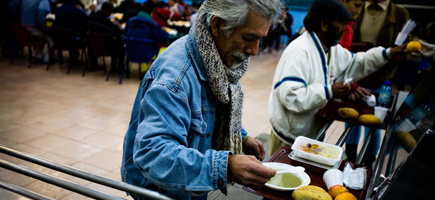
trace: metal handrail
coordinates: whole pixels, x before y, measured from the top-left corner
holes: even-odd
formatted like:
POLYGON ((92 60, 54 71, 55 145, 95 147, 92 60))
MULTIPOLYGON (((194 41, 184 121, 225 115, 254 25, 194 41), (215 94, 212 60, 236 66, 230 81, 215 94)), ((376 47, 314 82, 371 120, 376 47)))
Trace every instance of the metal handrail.
POLYGON ((0 187, 13 192, 29 198, 37 200, 55 200, 53 199, 39 194, 21 187, 11 184, 4 182, 0 180, 0 187))
POLYGON ((161 194, 155 191, 150 190, 115 180, 105 177, 97 175, 57 163, 29 154, 17 151, 4 146, 0 144, 0 153, 2 153, 18 158, 40 165, 48 168, 68 174, 74 176, 94 182, 100 184, 113 188, 131 193, 145 197, 151 199, 165 200, 169 200, 174 199, 167 196, 161 194))
POLYGON ((38 179, 43 181, 78 193, 89 197, 97 199, 118 200, 123 199, 118 197, 101 192, 87 187, 82 186, 66 180, 62 179, 43 173, 39 172, 27 167, 17 164, 6 161, 7 160, 0 159, 0 167, 11 170, 30 177, 38 179))

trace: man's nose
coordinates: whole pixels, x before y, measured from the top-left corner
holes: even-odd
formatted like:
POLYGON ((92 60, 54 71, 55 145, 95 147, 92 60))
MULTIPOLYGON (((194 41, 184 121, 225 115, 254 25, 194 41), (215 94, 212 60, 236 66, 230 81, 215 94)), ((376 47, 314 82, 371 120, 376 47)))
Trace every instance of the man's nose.
POLYGON ((254 41, 248 44, 246 48, 245 49, 245 53, 246 53, 253 56, 257 55, 260 41, 260 39, 255 41, 254 41))

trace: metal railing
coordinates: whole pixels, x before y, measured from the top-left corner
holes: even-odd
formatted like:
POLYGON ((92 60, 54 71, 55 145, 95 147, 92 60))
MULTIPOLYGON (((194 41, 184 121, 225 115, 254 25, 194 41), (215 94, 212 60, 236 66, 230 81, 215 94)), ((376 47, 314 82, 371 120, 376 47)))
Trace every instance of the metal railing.
MULTIPOLYGON (((112 188, 131 193, 151 199, 166 200, 173 199, 154 191, 150 190, 105 177, 97 175, 54 162, 29 154, 17 151, 4 146, 0 144, 0 152, 35 164, 39 165, 83 179, 99 184, 112 188)), ((69 190, 96 199, 122 199, 122 198, 111 195, 86 187, 43 173, 37 171, 27 167, 0 159, 0 167, 14 171, 19 173, 69 190)), ((51 199, 46 197, 16 186, 4 182, 0 182, 0 187, 15 193, 34 199, 51 199)))

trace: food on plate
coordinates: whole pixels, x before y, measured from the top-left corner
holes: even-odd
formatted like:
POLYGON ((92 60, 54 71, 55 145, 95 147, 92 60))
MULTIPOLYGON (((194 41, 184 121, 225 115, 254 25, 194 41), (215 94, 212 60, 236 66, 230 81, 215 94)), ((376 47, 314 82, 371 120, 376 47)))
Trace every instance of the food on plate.
POLYGON ((405 150, 409 152, 414 148, 416 144, 416 140, 414 138, 410 133, 403 131, 398 131, 395 136, 399 143, 405 150))
POLYGON ((302 184, 302 180, 296 175, 291 173, 284 173, 280 174, 277 174, 268 181, 268 184, 274 185, 279 187, 294 188, 299 186, 302 184))
POLYGON ((339 116, 345 119, 357 119, 359 116, 358 110, 357 112, 354 108, 344 107, 343 108, 339 108, 338 112, 339 116))
POLYGON ((410 52, 415 52, 422 49, 422 46, 420 42, 416 41, 412 41, 408 43, 406 49, 410 52))
POLYGON ((296 200, 332 200, 332 197, 323 189, 317 186, 311 185, 307 185, 309 186, 304 186, 297 189, 293 191, 292 196, 293 199, 296 200))
POLYGON ((358 200, 354 195, 348 192, 344 193, 339 194, 337 197, 336 196, 334 200, 358 200))
POLYGON ((310 153, 315 155, 319 155, 328 158, 335 159, 338 157, 339 153, 337 150, 330 146, 323 145, 317 144, 308 143, 306 146, 301 145, 300 150, 306 152, 306 153, 310 153))
POLYGON ((339 194, 349 192, 349 190, 345 187, 341 185, 335 185, 331 187, 330 187, 328 191, 328 193, 333 197, 331 198, 336 198, 339 194))
POLYGON ((371 126, 379 125, 382 125, 382 123, 380 119, 374 115, 372 114, 363 114, 365 115, 361 115, 358 120, 360 120, 358 121, 364 125, 371 126))

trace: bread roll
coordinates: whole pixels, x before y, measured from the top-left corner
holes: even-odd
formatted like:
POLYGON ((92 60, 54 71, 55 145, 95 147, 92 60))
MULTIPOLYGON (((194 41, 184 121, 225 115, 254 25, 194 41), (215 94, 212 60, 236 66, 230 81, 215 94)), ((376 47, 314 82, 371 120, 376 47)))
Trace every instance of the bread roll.
POLYGON ((360 123, 367 126, 377 126, 382 125, 382 123, 380 119, 374 115, 370 114, 363 114, 365 115, 361 115, 358 120, 359 120, 360 123))
POLYGON ((347 119, 357 119, 359 117, 359 113, 353 108, 345 107, 343 108, 339 108, 338 113, 342 118, 347 119))
POLYGON ((323 189, 317 186, 310 185, 308 186, 304 186, 297 189, 293 191, 292 196, 294 200, 332 200, 332 197, 323 189))

